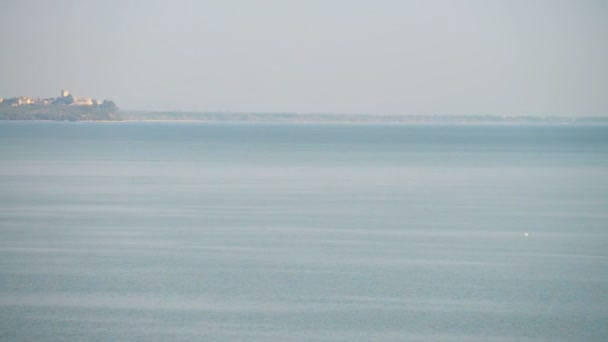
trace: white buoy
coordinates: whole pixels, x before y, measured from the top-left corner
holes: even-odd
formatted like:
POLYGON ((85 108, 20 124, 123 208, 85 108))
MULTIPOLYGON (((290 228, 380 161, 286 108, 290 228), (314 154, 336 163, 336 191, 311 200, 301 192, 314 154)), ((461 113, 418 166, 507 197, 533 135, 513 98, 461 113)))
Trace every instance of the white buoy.
POLYGON ((529 233, 527 232, 525 232, 524 235, 526 237, 528 237, 529 233))

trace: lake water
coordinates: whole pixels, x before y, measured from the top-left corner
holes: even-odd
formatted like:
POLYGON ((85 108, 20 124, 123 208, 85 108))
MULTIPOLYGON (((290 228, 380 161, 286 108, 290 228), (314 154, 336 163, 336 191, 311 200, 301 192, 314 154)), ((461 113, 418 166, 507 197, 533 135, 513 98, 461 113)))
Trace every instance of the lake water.
POLYGON ((267 341, 403 341, 608 341, 608 126, 435 126, 154 123, 70 123, 0 122, 0 341, 267 341))

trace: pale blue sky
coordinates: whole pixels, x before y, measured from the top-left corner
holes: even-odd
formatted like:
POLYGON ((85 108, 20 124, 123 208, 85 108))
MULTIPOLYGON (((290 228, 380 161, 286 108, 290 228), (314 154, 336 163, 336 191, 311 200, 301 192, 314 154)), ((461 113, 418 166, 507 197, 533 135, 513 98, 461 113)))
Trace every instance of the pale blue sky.
POLYGON ((266 0, 160 1, 57 0, 53 1, 3 0, 0 11, 0 97, 27 95, 38 97, 58 96, 60 89, 66 88, 76 95, 115 100, 124 109, 252 111, 257 112, 314 112, 404 114, 584 115, 608 115, 608 1, 513 0, 507 1, 415 1, 399 0, 339 1, 335 0, 279 1, 266 0))

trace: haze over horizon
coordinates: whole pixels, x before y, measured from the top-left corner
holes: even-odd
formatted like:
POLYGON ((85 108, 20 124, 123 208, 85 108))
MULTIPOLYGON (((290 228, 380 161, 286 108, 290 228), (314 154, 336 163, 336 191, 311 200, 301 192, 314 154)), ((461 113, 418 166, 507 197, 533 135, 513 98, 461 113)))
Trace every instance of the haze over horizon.
POLYGON ((57 97, 60 89, 69 89, 74 95, 114 100, 122 109, 255 112, 311 112, 431 115, 522 115, 607 116, 608 110, 608 2, 596 0, 578 1, 472 1, 339 1, 335 0, 285 1, 105 1, 97 0, 75 1, 7 0, 0 12, 0 40, 3 46, 0 56, 0 97, 26 96, 57 97))

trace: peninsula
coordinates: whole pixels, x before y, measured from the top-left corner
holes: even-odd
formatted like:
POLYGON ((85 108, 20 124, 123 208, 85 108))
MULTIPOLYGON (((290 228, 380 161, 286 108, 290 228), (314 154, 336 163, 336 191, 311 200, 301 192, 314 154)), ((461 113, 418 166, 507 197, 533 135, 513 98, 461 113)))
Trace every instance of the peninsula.
POLYGON ((60 96, 55 98, 45 98, 17 97, 4 99, 0 97, 0 120, 43 120, 66 121, 121 121, 122 117, 116 104, 112 101, 106 100, 102 101, 90 98, 78 97, 74 97, 66 90, 62 90, 60 96))
POLYGON ((74 97, 67 90, 62 90, 59 97, 53 98, 45 98, 17 97, 4 99, 0 98, 0 120, 43 120, 66 121, 152 121, 253 123, 344 123, 367 124, 553 124, 608 124, 608 116, 596 117, 530 116, 464 115, 386 115, 362 114, 306 113, 285 112, 281 113, 251 112, 236 112, 158 111, 125 110, 121 111, 113 101, 108 100, 100 101, 92 98, 74 97))

